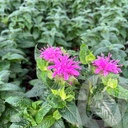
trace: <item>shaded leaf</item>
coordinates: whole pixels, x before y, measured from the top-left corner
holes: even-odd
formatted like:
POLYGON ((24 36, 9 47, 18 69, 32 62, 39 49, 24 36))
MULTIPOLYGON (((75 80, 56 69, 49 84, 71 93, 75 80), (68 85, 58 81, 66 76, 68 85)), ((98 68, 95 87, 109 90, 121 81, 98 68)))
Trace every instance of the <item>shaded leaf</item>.
POLYGON ((91 108, 93 112, 97 115, 103 119, 101 120, 103 120, 110 126, 114 126, 114 125, 118 126, 119 121, 120 123, 121 117, 121 116, 118 105, 116 103, 114 100, 115 99, 113 99, 107 94, 106 93, 104 94, 100 93, 102 94, 98 94, 94 95, 93 99, 92 100, 91 108))
POLYGON ((55 121, 54 125, 50 128, 65 128, 65 127, 64 123, 62 119, 55 121))
POLYGON ((44 118, 40 125, 39 125, 34 128, 49 128, 54 124, 55 120, 52 116, 48 116, 44 118))
POLYGON ((66 107, 62 109, 61 108, 60 113, 64 119, 65 119, 69 122, 75 125, 80 127, 82 123, 81 120, 78 110, 75 104, 73 103, 69 103, 65 106, 66 107))
POLYGON ((38 110, 35 116, 35 119, 38 124, 40 124, 43 120, 44 116, 49 112, 52 107, 51 105, 50 107, 49 103, 48 105, 46 101, 44 104, 42 104, 41 108, 38 110))
POLYGON ((7 91, 20 90, 20 89, 17 85, 9 83, 5 83, 1 85, 0 86, 0 91, 7 91))
POLYGON ((113 90, 112 88, 108 88, 107 91, 109 94, 115 97, 127 100, 128 98, 128 90, 124 88, 119 85, 115 88, 113 90))

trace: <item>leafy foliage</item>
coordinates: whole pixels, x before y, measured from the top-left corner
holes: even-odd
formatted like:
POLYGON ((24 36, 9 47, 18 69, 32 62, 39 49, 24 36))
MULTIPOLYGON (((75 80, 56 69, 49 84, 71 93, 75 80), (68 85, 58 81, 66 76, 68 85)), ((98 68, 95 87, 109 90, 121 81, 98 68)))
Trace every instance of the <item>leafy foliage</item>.
POLYGON ((76 1, 72 0, 5 0, 0 0, 0 69, 0 127, 5 128, 29 128, 33 127, 38 128, 42 127, 47 128, 51 127, 54 128, 59 128, 94 127, 98 128, 99 126, 93 118, 93 115, 98 116, 109 126, 116 128, 126 128, 128 123, 127 109, 128 89, 127 85, 128 83, 128 63, 127 59, 128 49, 127 37, 128 19, 127 9, 128 9, 128 0, 79 0, 76 1), (52 78, 52 73, 47 70, 47 62, 39 58, 39 49, 47 45, 47 44, 57 46, 64 47, 71 56, 76 56, 76 60, 80 59, 82 70, 78 80, 73 78, 70 81, 74 80, 72 86, 60 80, 58 85, 52 78), (91 64, 95 57, 102 53, 106 54, 110 53, 113 55, 113 59, 118 59, 123 66, 122 69, 122 73, 115 79, 115 75, 110 79, 105 81, 106 85, 100 75, 94 75, 94 68, 91 64), (83 107, 83 113, 77 108, 79 105, 79 94, 82 94, 82 103, 88 105, 83 107), (36 67, 37 65, 37 78, 35 73, 36 67), (62 86, 66 84, 66 88, 62 86))

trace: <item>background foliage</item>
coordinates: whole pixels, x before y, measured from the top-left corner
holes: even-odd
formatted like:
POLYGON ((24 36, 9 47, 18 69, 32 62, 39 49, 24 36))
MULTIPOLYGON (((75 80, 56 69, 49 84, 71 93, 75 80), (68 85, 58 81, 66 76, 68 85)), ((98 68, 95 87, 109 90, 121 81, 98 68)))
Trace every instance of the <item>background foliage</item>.
MULTIPOLYGON (((39 54, 37 50, 48 44, 55 46, 63 46, 70 53, 77 56, 80 49, 81 43, 85 43, 92 52, 96 55, 98 55, 102 52, 106 54, 112 53, 114 59, 119 59, 123 65, 122 69, 123 71, 119 79, 120 85, 127 89, 128 79, 128 42, 127 43, 128 37, 128 16, 127 12, 128 8, 128 1, 126 0, 62 0, 0 0, 0 70, 0 127, 5 128, 18 128, 19 126, 25 128, 36 127, 37 123, 47 125, 43 128, 50 127, 54 124, 53 128, 62 128, 67 127, 74 128, 78 125, 72 125, 67 123, 68 126, 64 126, 63 120, 58 120, 54 125, 55 118, 49 116, 39 121, 40 112, 44 111, 42 103, 45 104, 46 98, 49 93, 48 89, 41 80, 36 77, 36 59, 39 54), (50 122, 47 124, 47 119, 50 122)), ((110 107, 111 101, 118 110, 116 113, 119 116, 117 120, 121 120, 119 124, 115 126, 110 117, 107 121, 105 120, 109 126, 116 128, 123 128, 127 127, 128 121, 127 95, 124 96, 120 95, 121 100, 118 99, 119 97, 111 90, 109 90, 110 93, 117 97, 116 102, 109 96, 107 94, 103 95, 104 101, 102 105, 100 101, 100 96, 96 95, 98 98, 93 97, 94 102, 89 106, 97 106, 97 108, 89 108, 96 114, 104 120, 107 114, 105 107, 107 106, 112 111, 114 106, 110 107), (99 114, 99 109, 103 110, 99 114), (102 106, 102 108, 98 108, 98 106, 102 106)), ((93 127, 99 128, 95 121, 87 116, 86 119, 91 121, 84 126, 95 128, 93 127)), ((60 112, 66 120, 73 124, 75 123, 72 116, 66 116, 64 112, 60 112)), ((84 83, 87 76, 83 71, 79 81, 84 83)), ((69 110, 72 108, 77 109, 75 105, 71 104, 68 104, 69 110)), ((116 120, 116 115, 109 111, 113 120, 116 120)), ((92 77, 93 81, 97 80, 97 77, 92 77)), ((87 87, 84 87, 84 92, 88 91, 87 87)), ((50 108, 46 111, 49 112, 50 108)), ((118 88, 117 92, 120 92, 118 88)))

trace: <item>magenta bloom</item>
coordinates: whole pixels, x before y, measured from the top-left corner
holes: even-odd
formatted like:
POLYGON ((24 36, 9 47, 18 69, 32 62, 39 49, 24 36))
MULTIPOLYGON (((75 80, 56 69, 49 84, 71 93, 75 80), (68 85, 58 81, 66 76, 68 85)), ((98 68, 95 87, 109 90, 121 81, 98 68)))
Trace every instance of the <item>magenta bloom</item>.
POLYGON ((42 58, 46 60, 47 61, 52 62, 56 59, 54 58, 59 58, 62 54, 62 52, 60 48, 56 47, 57 48, 50 46, 46 48, 42 48, 40 51, 40 58, 42 58))
POLYGON ((73 58, 69 58, 69 56, 67 55, 63 55, 65 56, 61 56, 60 58, 55 59, 54 64, 54 65, 49 66, 48 69, 53 69, 53 77, 57 76, 62 77, 66 80, 68 80, 70 76, 75 76, 76 77, 80 75, 78 71, 76 70, 79 69, 80 70, 81 69, 79 65, 79 62, 74 61, 73 58))
POLYGON ((109 53, 107 57, 103 56, 105 55, 103 54, 102 53, 100 57, 99 55, 95 61, 94 60, 92 64, 96 67, 95 73, 97 74, 100 73, 104 75, 105 76, 106 76, 110 73, 112 73, 117 74, 121 72, 121 71, 120 67, 123 65, 118 65, 119 60, 116 60, 110 59, 112 55, 109 53))

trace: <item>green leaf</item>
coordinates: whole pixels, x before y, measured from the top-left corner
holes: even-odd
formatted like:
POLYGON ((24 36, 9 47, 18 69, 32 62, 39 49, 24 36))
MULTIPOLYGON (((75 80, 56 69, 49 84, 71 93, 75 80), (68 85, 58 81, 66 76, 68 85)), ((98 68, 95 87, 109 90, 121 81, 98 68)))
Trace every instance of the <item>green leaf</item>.
MULTIPOLYGON (((122 77, 120 75, 119 80, 119 85, 121 85, 127 88, 128 89, 127 87, 128 83, 128 78, 122 77)), ((125 68, 125 70, 126 70, 126 69, 125 68)))
POLYGON ((109 78, 107 85, 108 87, 115 88, 117 87, 118 83, 117 79, 115 79, 109 78))
POLYGON ((66 101, 64 101, 60 98, 61 97, 57 95, 57 96, 52 94, 47 98, 49 99, 47 99, 49 103, 53 108, 58 108, 56 109, 60 108, 64 108, 66 104, 66 101))
POLYGON ((6 61, 0 61, 0 71, 4 70, 8 70, 10 67, 10 62, 6 61))
POLYGON ((42 71, 40 75, 43 82, 46 83, 47 83, 47 72, 46 71, 42 71))
POLYGON ((92 75, 92 76, 87 79, 91 82, 91 83, 93 86, 97 85, 98 79, 99 79, 99 75, 92 75))
POLYGON ((48 116, 44 118, 40 125, 39 125, 34 128, 49 128, 54 124, 55 120, 52 116, 48 116))
POLYGON ((14 123, 12 124, 11 124, 9 128, 25 128, 22 126, 14 123))
POLYGON ((38 28, 34 28, 33 32, 33 36, 35 40, 40 36, 40 32, 38 28))
POLYGON ((113 89, 111 88, 107 88, 107 92, 111 95, 115 97, 127 100, 128 98, 128 90, 124 88, 119 85, 117 87, 113 89))
POLYGON ((26 59, 21 55, 16 53, 15 53, 11 54, 7 54, 1 58, 3 59, 1 60, 6 60, 4 59, 11 60, 19 60, 17 61, 22 60, 26 59))
POLYGON ((55 120, 59 120, 61 117, 61 115, 59 111, 57 109, 53 114, 53 118, 55 118, 55 120))
POLYGON ((84 64, 86 64, 86 60, 85 59, 88 49, 86 44, 82 44, 80 47, 80 54, 79 52, 80 61, 84 64))
POLYGON ((66 99, 66 95, 64 87, 60 90, 59 91, 59 95, 63 101, 64 100, 66 99))
POLYGON ((112 47, 113 45, 113 49, 114 47, 119 49, 124 48, 125 48, 123 44, 113 44, 112 47))
POLYGON ((64 123, 62 119, 55 121, 54 125, 50 128, 65 128, 65 127, 64 123))
POLYGON ((10 96, 14 96, 23 97, 25 96, 24 92, 20 92, 15 90, 12 91, 12 90, 8 91, 2 91, 0 92, 1 96, 1 98, 5 100, 6 99, 10 97, 10 96))
POLYGON ((31 23, 31 15, 30 14, 26 12, 26 14, 25 12, 23 16, 28 23, 31 23))
POLYGON ((110 50, 106 47, 102 47, 98 48, 95 52, 94 55, 97 55, 101 53, 108 52, 110 50))
POLYGON ((128 125, 128 114, 127 111, 122 119, 122 121, 123 127, 121 128, 126 128, 128 125))
POLYGON ((36 100, 38 101, 32 102, 32 107, 34 110, 38 109, 38 108, 42 103, 44 101, 40 100, 36 100))
POLYGON ((22 120, 21 115, 22 114, 17 113, 15 114, 10 117, 10 121, 13 122, 20 122, 22 120))
POLYGON ((31 105, 31 100, 29 99, 16 96, 12 96, 8 97, 5 101, 7 103, 15 107, 30 107, 31 105))
POLYGON ((21 89, 17 86, 17 85, 9 83, 5 83, 1 85, 0 86, 0 91, 11 91, 16 90, 14 91, 19 90, 21 89))
POLYGON ((37 66, 40 70, 44 72, 45 71, 46 72, 47 71, 47 67, 48 65, 46 61, 41 58, 37 58, 37 66))
POLYGON ((102 94, 104 93, 102 93, 94 95, 93 99, 92 97, 91 106, 91 110, 97 115, 103 119, 101 120, 103 120, 110 126, 118 126, 118 124, 121 120, 121 116, 119 108, 117 103, 106 93, 102 94))
POLYGON ((89 50, 87 45, 86 44, 82 44, 80 47, 80 53, 79 54, 80 60, 83 64, 87 64, 91 62, 95 59, 95 57, 90 50, 89 50))
POLYGON ((4 113, 5 108, 4 101, 0 99, 0 117, 2 113, 3 111, 4 113))
POLYGON ((91 61, 95 60, 95 56, 91 53, 93 52, 89 52, 89 53, 85 58, 86 62, 93 62, 91 61))
POLYGON ((21 103, 21 98, 15 96, 15 97, 12 96, 8 98, 5 100, 5 102, 10 104, 15 107, 19 106, 20 101, 21 103))
POLYGON ((38 48, 36 47, 39 45, 35 45, 34 54, 34 59, 37 60, 39 58, 40 54, 40 52, 38 48))
POLYGON ((23 112, 23 117, 30 122, 32 126, 36 126, 37 125, 35 121, 32 116, 32 115, 29 114, 27 110, 27 108, 25 108, 23 112))
POLYGON ((3 70, 1 71, 0 72, 0 81, 4 82, 8 82, 9 77, 10 75, 10 71, 8 70, 3 70))
POLYGON ((46 88, 43 84, 41 85, 37 85, 32 88, 32 89, 27 92, 26 92, 25 96, 28 97, 35 97, 43 95, 46 90, 46 88))
POLYGON ((48 103, 47 105, 47 102, 45 102, 38 111, 35 116, 35 119, 38 124, 40 124, 43 120, 44 116, 49 112, 52 107, 52 105, 51 107, 48 103))
POLYGON ((82 123, 81 120, 78 110, 75 104, 73 102, 71 103, 66 103, 68 104, 64 107, 66 108, 61 109, 60 112, 60 113, 64 119, 73 124, 79 127, 80 127, 82 123))

